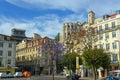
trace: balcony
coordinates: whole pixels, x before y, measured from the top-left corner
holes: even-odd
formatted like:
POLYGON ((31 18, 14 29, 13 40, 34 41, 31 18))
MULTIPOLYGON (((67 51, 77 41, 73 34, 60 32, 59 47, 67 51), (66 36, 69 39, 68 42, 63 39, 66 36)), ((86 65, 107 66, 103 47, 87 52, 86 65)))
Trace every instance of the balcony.
POLYGON ((116 64, 118 64, 118 61, 111 61, 111 63, 116 64))
POLYGON ((107 30, 105 29, 98 30, 98 34, 109 32, 110 32, 120 29, 120 25, 118 25, 114 27, 109 27, 107 30))

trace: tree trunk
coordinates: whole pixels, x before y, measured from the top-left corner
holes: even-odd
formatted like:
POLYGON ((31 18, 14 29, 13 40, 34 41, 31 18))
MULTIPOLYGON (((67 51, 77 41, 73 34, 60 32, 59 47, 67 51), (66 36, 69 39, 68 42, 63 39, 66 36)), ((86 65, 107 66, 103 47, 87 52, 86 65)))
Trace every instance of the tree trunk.
POLYGON ((94 80, 97 80, 96 71, 95 67, 96 66, 92 65, 93 73, 94 80))

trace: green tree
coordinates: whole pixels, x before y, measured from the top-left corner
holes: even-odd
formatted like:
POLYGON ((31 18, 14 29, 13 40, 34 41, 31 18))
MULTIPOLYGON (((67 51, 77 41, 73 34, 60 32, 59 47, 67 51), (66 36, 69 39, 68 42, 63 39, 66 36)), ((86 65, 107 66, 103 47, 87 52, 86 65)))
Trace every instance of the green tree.
POLYGON ((110 63, 110 59, 108 55, 107 56, 107 52, 106 54, 103 49, 98 49, 94 48, 96 49, 86 49, 83 51, 83 55, 82 55, 86 65, 88 68, 93 69, 93 74, 94 72, 93 76, 94 74, 94 79, 96 80, 97 79, 96 74, 97 73, 96 70, 100 67, 104 67, 102 68, 107 69, 109 67, 110 63))
POLYGON ((68 69, 72 69, 74 72, 76 68, 76 57, 79 57, 79 65, 83 64, 82 63, 82 60, 79 54, 78 54, 74 52, 72 53, 68 53, 63 56, 63 58, 62 65, 67 67, 68 69))
POLYGON ((58 33, 55 37, 55 41, 58 42, 59 42, 60 38, 60 33, 58 33))

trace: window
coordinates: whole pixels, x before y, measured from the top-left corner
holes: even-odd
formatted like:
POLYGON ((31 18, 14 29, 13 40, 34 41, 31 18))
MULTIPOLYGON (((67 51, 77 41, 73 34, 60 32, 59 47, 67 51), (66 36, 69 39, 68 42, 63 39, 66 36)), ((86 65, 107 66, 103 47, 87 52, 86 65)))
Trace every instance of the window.
POLYGON ((116 28, 115 27, 115 22, 112 22, 112 29, 116 28))
POLYGON ((99 32, 102 32, 102 26, 99 26, 99 32))
POLYGON ((0 40, 3 41, 4 40, 4 36, 0 35, 0 40))
POLYGON ((0 56, 2 56, 3 55, 3 51, 1 49, 0 51, 0 56))
POLYGON ((118 61, 117 54, 112 54, 113 60, 114 61, 118 61))
POLYGON ((106 39, 109 39, 109 33, 106 33, 105 36, 106 39))
POLYGON ((11 64, 11 59, 8 59, 8 64, 11 64))
POLYGON ((99 35, 99 40, 102 40, 103 39, 103 35, 99 35))
POLYGON ((112 38, 115 38, 116 36, 116 32, 112 32, 112 38))
POLYGON ((108 30, 108 24, 105 24, 105 30, 108 30))
POLYGON ((25 56, 22 56, 22 60, 25 60, 25 56))
POLYGON ((9 43, 8 46, 10 48, 12 48, 12 43, 9 43))
POLYGON ((103 45, 101 44, 99 45, 100 49, 103 49, 103 45))
POLYGON ((68 35, 70 35, 70 32, 68 32, 68 35))
POLYGON ((113 42, 112 45, 113 49, 116 49, 117 47, 116 42, 113 42))
POLYGON ((110 48, 110 44, 108 42, 106 45, 106 50, 109 50, 110 48))
POLYGON ((13 52, 9 51, 8 52, 8 56, 11 56, 11 53, 13 52))
POLYGON ((3 42, 0 42, 0 47, 3 47, 3 42))

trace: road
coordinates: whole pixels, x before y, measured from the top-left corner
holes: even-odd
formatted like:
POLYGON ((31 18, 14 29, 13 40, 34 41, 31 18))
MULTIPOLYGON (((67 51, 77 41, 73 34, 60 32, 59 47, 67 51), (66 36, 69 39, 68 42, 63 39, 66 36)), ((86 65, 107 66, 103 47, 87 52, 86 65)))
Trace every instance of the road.
MULTIPOLYGON (((53 80, 52 76, 33 76, 29 77, 25 78, 26 77, 18 78, 6 78, 0 79, 1 80, 53 80)), ((65 80, 67 79, 63 76, 56 76, 55 75, 54 80, 65 80)))
MULTIPOLYGON (((26 77, 18 78, 8 78, 0 79, 1 80, 53 80, 52 76, 50 75, 51 76, 46 75, 48 76, 42 75, 44 76, 33 76, 25 78, 26 77)), ((66 80, 66 77, 64 76, 59 75, 55 75, 54 78, 54 80, 66 80)), ((78 80, 92 80, 94 79, 86 78, 81 78, 78 80)), ((101 80, 103 79, 99 79, 97 80, 101 80)))

